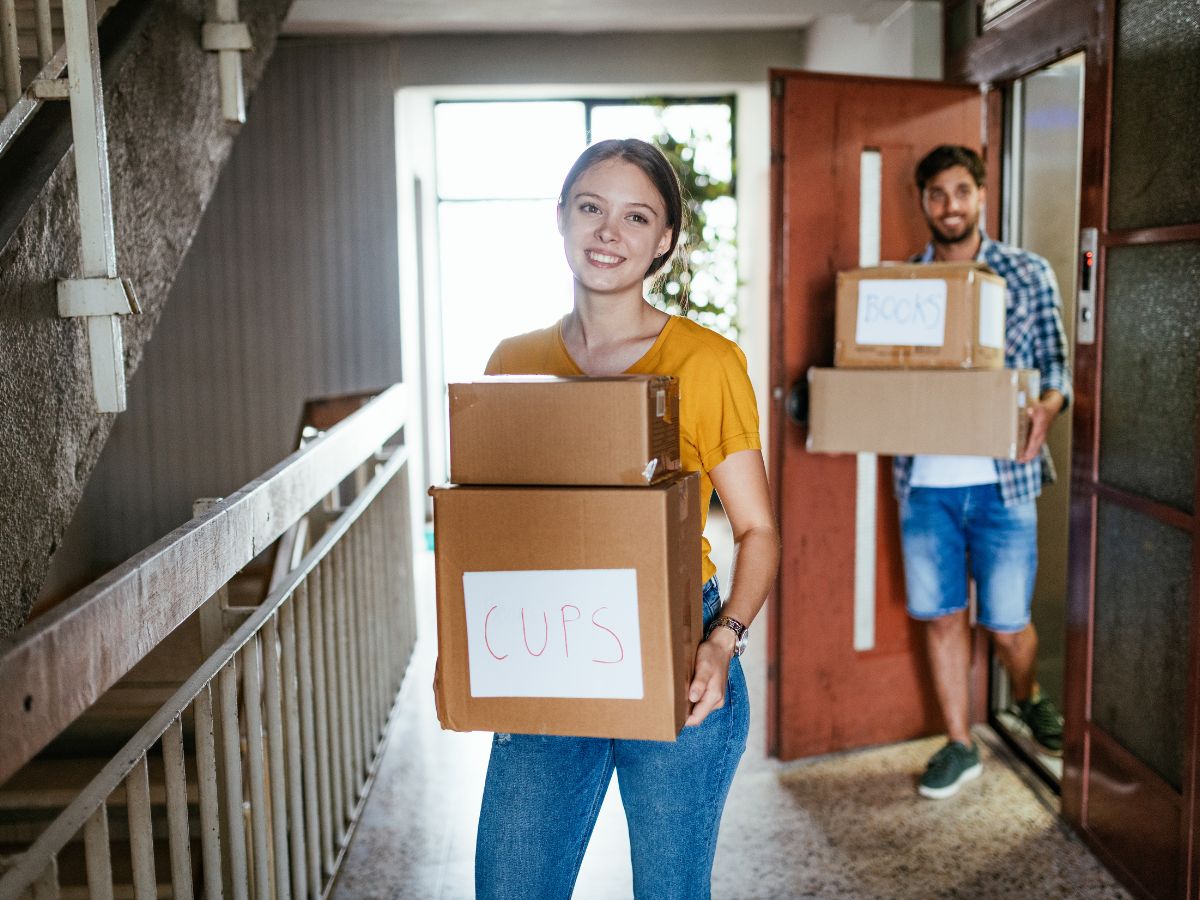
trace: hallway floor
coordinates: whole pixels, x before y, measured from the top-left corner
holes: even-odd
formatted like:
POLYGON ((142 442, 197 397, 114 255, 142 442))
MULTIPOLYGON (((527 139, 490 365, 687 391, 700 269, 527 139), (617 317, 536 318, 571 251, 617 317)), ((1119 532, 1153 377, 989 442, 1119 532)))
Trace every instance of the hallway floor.
MULTIPOLYGON (((932 738, 785 765, 765 756, 762 704, 766 679, 762 642, 753 640, 744 659, 753 707, 750 742, 726 807, 715 864, 714 898, 1016 898, 1033 897, 1125 898, 1129 896, 1056 815, 1056 799, 1022 770, 988 729, 978 730, 985 763, 984 775, 944 802, 924 800, 915 793, 916 778, 943 739, 932 738)), ((442 732, 437 722, 431 692, 435 644, 432 554, 421 553, 418 574, 420 635, 377 777, 333 894, 339 900, 410 898, 456 900, 472 897, 475 830, 491 734, 442 732)), ((632 895, 627 838, 617 790, 609 790, 573 895, 578 900, 618 900, 632 895)), ((730 543, 725 519, 715 510, 708 528, 721 573, 728 572, 730 543)))

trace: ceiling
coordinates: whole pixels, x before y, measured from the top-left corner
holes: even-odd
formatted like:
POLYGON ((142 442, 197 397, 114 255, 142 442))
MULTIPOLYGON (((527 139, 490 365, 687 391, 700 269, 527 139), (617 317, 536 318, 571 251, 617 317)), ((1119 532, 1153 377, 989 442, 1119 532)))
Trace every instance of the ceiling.
POLYGON ((805 27, 821 15, 848 15, 863 24, 881 24, 911 5, 914 0, 738 0, 658 0, 650 5, 644 0, 611 0, 601 3, 590 0, 295 0, 284 26, 286 34, 349 33, 646 32, 662 31, 787 29, 805 27))

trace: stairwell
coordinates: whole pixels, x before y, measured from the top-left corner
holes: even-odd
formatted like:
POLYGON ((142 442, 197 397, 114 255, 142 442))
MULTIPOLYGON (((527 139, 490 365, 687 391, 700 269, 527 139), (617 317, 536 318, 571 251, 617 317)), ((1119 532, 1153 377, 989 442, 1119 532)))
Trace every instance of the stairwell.
MULTIPOLYGON (((58 317, 56 282, 79 275, 80 241, 70 120, 66 104, 53 100, 40 108, 0 156, 0 492, 0 638, 17 630, 25 621, 115 419, 115 414, 97 412, 93 395, 86 325, 81 320, 58 317)), ((241 125, 222 118, 217 56, 201 47, 207 5, 197 0, 121 0, 104 16, 99 32, 114 227, 119 275, 130 280, 141 304, 142 314, 121 317, 126 379, 136 370, 241 125)), ((242 15, 254 48, 241 54, 245 92, 250 96, 270 57, 290 0, 243 3, 242 15)), ((29 53, 30 37, 21 34, 22 57, 29 53)))

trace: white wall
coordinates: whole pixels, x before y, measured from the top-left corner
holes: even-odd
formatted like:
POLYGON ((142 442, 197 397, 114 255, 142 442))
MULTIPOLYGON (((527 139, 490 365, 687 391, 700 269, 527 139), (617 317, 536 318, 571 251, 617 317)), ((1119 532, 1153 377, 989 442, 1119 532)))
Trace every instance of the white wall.
POLYGON ((705 83, 763 83, 769 67, 802 67, 806 50, 806 35, 803 29, 764 31, 682 32, 607 34, 540 34, 403 36, 395 38, 397 76, 401 87, 464 85, 474 86, 611 85, 667 84, 683 86, 705 83))
POLYGON ((935 0, 915 0, 906 4, 879 24, 861 24, 848 14, 818 18, 807 31, 805 68, 817 71, 851 74, 937 79, 942 78, 942 19, 941 4, 935 0))

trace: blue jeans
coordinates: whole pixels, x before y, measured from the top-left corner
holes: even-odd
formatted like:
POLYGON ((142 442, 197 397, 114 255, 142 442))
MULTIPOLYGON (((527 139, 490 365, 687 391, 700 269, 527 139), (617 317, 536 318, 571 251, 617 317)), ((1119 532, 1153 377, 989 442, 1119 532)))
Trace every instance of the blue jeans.
MULTIPOLYGON (((479 821, 476 858, 476 897, 481 900, 566 900, 570 897, 609 782, 615 769, 630 836, 634 893, 639 898, 698 900, 708 897, 719 823, 734 772, 745 749, 749 723, 748 695, 739 660, 731 661, 724 708, 713 710, 699 726, 685 727, 676 742, 507 734, 494 735, 479 821)), ((715 577, 703 586, 704 623, 713 619, 721 605, 715 577)))
POLYGON ((977 623, 990 631, 1019 632, 1028 624, 1037 567, 1037 520, 1035 500, 1005 507, 996 483, 957 488, 914 487, 901 505, 901 533, 909 615, 925 621, 960 611, 968 607, 968 571, 977 584, 977 623))

